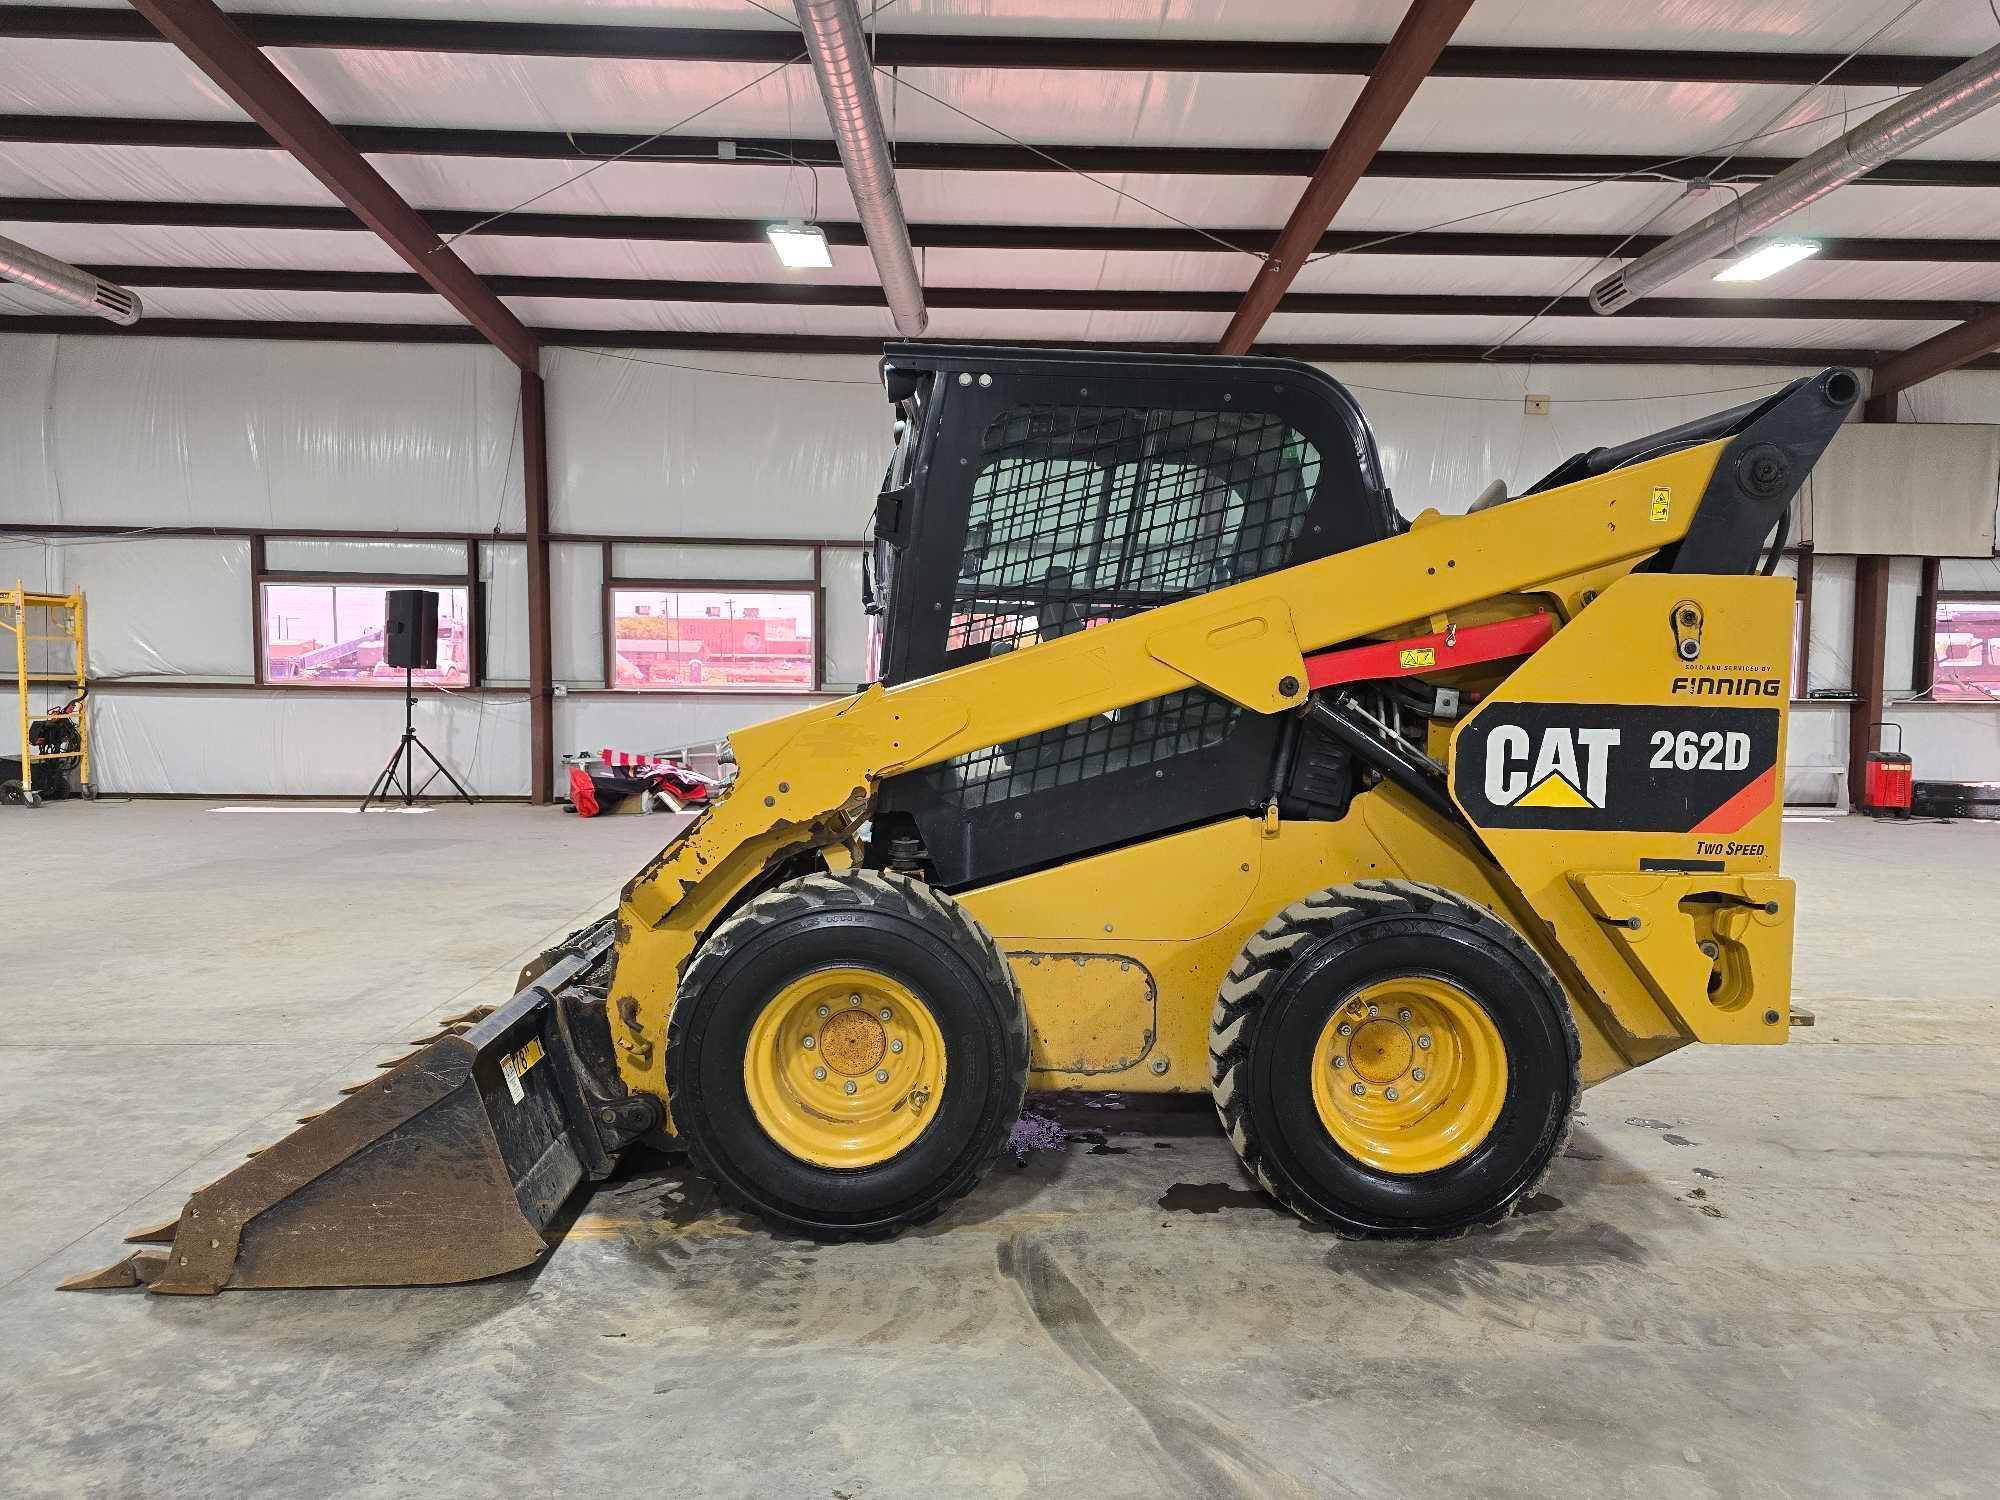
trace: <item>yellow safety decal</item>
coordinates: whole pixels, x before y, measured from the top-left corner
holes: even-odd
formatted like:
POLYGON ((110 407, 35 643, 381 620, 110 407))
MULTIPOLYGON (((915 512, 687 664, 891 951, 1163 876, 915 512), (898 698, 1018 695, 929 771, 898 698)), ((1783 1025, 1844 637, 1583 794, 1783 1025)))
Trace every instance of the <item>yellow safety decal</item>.
POLYGON ((1656 524, 1665 524, 1671 519, 1672 496, 1670 487, 1662 485, 1652 487, 1650 507, 1650 521, 1656 524))
POLYGON ((501 1070, 512 1100, 517 1105, 521 1103, 525 1096, 520 1077, 544 1057, 544 1052, 541 1041, 537 1038, 531 1040, 515 1053, 504 1056, 501 1061, 501 1070))
POLYGON ((1399 654, 1399 665, 1401 669, 1408 670, 1434 667, 1436 663, 1436 652, 1434 647, 1425 646, 1402 649, 1399 654))

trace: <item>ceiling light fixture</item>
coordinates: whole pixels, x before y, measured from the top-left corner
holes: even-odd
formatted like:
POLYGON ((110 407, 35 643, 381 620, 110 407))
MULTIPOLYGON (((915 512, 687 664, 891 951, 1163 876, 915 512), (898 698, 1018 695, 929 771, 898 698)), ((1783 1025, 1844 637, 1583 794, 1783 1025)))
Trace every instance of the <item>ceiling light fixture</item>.
POLYGON ((767 227, 767 235, 782 264, 788 269, 824 269, 833 266, 825 234, 821 227, 794 220, 767 227))
POLYGON ((1713 279, 1719 282, 1750 282, 1759 281, 1818 253, 1821 247, 1814 242, 1785 240, 1772 242, 1761 246, 1719 271, 1713 279))

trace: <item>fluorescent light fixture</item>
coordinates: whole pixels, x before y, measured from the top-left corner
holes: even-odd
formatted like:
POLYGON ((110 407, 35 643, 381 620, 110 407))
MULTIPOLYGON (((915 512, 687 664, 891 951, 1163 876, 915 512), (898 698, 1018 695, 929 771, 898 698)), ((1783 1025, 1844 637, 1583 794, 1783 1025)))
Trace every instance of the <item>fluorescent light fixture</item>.
POLYGON ((1816 243, 1805 241, 1776 241, 1761 246, 1719 271, 1713 279, 1719 282, 1750 282, 1759 281, 1818 253, 1821 247, 1816 243))
POLYGON ((767 234, 783 265, 789 269, 831 268, 832 262, 824 232, 820 227, 795 221, 768 226, 767 234))

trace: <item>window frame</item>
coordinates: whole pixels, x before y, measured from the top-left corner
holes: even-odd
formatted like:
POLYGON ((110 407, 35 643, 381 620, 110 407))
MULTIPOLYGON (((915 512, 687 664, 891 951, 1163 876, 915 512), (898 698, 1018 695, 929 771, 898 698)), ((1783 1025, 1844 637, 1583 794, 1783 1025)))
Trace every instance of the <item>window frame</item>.
MULTIPOLYGON (((1791 679, 1788 701, 1794 705, 1810 701, 1811 633, 1813 593, 1814 551, 1810 543, 1801 542, 1786 546, 1779 551, 1779 560, 1790 559, 1794 563, 1795 601, 1795 640, 1797 668, 1791 679)), ((1768 550, 1759 564, 1769 559, 1768 550)))
MULTIPOLYGON (((482 690, 485 684, 485 588, 478 574, 478 540, 465 539, 466 571, 462 574, 273 570, 266 565, 263 534, 251 538, 250 605, 252 636, 253 681, 256 688, 277 692, 350 693, 378 694, 402 684, 318 683, 270 679, 266 671, 264 592, 265 585, 348 586, 395 588, 464 589, 466 594, 467 679, 464 684, 411 681, 414 691, 444 694, 482 690)), ((382 537, 386 540, 435 540, 427 537, 382 537)))
POLYGON ((1935 674, 1937 634, 1942 606, 1956 603, 1989 604, 2000 611, 2000 590, 1942 590, 1936 587, 1934 570, 1927 568, 1924 588, 1920 594, 1918 642, 1923 675, 1913 679, 1914 697, 1954 707, 2000 707, 2000 696, 1937 698, 1935 674))
POLYGON ((603 690, 624 695, 648 695, 737 698, 755 696, 806 697, 825 693, 825 596, 819 547, 812 550, 812 576, 808 579, 768 580, 740 579, 679 579, 615 576, 611 568, 610 544, 606 544, 604 575, 601 592, 603 690), (804 686, 720 686, 711 684, 622 687, 616 681, 615 593, 634 590, 712 594, 736 592, 808 596, 811 609, 810 681, 804 686))

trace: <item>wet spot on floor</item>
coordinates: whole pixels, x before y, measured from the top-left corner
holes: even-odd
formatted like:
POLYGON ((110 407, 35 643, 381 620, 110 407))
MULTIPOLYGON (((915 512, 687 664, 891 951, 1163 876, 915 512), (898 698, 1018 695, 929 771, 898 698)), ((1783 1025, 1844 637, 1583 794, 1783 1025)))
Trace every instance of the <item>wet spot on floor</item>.
POLYGON ((1698 1144, 1687 1138, 1673 1133, 1667 1133, 1662 1138, 1665 1142, 1677 1146, 1692 1146, 1698 1144))
POLYGON ((1720 1174, 1710 1170, 1702 1168, 1694 1168, 1694 1175, 1709 1180, 1722 1180, 1720 1174))
POLYGON ((1519 1211, 1523 1214, 1538 1214, 1555 1212, 1563 1208, 1563 1200, 1551 1194, 1537 1193, 1521 1201, 1519 1211))
POLYGON ((1632 1117, 1626 1119, 1624 1123, 1634 1127, 1664 1131, 1672 1129, 1675 1122, 1664 1121, 1641 1117, 1632 1117))
POLYGON ((1597 1162, 1603 1159, 1601 1154, 1573 1149, 1563 1152, 1565 1159, 1587 1162, 1597 1162))
POLYGON ((1269 1206, 1269 1200, 1258 1190, 1240 1188, 1218 1183, 1175 1183, 1157 1201, 1165 1210, 1198 1214, 1214 1214, 1225 1208, 1269 1206))

